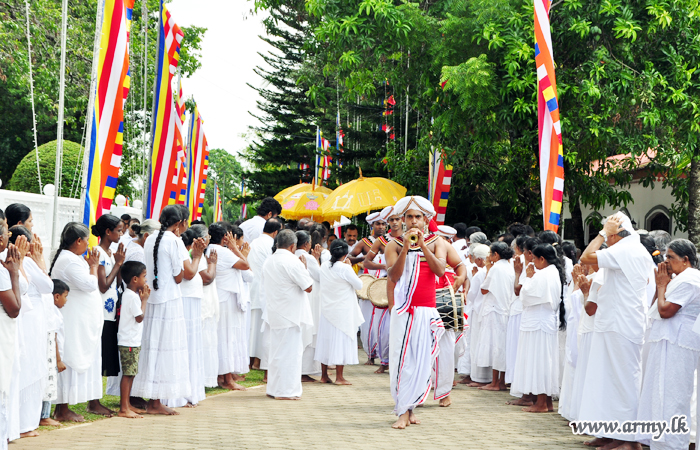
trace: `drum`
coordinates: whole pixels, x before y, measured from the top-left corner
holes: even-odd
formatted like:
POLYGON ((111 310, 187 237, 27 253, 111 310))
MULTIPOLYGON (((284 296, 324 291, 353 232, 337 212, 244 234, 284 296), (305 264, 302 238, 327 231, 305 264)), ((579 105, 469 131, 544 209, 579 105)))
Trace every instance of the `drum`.
POLYGON ((359 276, 359 277, 363 284, 362 288, 356 291, 358 298, 365 300, 369 300, 368 295, 368 291, 369 285, 377 279, 373 276, 368 274, 363 274, 359 276))
POLYGON ((449 287, 436 290, 436 307, 442 319, 445 329, 454 329, 459 332, 459 331, 463 330, 464 324, 464 306, 463 295, 460 293, 455 293, 450 285, 449 287))
POLYGON ((369 285, 368 292, 368 299, 375 307, 380 308, 387 308, 389 304, 388 298, 387 287, 387 278, 379 278, 374 281, 369 285))

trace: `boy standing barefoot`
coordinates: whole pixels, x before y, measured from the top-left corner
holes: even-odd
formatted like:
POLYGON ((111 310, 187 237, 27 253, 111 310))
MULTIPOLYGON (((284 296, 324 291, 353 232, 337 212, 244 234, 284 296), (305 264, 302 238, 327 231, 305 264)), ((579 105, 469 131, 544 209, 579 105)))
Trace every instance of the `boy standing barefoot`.
POLYGON ((129 418, 142 418, 141 414, 146 412, 132 406, 129 401, 134 377, 138 374, 139 353, 141 345, 143 324, 142 323, 144 317, 143 312, 150 294, 150 289, 146 282, 146 266, 138 261, 130 261, 124 263, 121 269, 122 280, 126 283, 127 287, 122 296, 120 319, 118 329, 118 346, 121 362, 122 378, 120 388, 121 395, 119 416, 129 418))

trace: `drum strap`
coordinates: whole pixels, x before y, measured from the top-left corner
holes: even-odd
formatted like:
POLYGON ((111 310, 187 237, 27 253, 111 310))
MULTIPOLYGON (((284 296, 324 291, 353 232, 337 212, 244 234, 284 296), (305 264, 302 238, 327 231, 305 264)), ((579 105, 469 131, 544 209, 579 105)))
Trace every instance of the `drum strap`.
POLYGON ((453 286, 451 282, 449 277, 445 277, 447 278, 450 295, 453 309, 452 310, 453 318, 455 326, 456 328, 460 322, 459 323, 458 316, 458 310, 456 302, 456 298, 453 286))

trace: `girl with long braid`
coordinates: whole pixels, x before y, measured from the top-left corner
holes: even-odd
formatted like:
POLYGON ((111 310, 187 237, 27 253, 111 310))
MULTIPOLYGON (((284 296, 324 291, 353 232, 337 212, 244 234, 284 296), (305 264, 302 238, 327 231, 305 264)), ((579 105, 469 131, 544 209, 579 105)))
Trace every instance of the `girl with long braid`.
POLYGON ((104 319, 102 298, 99 291, 98 278, 99 255, 95 249, 88 250, 89 229, 82 223, 71 222, 64 227, 57 252, 50 267, 49 274, 52 278, 65 282, 70 288, 66 304, 61 310, 64 322, 64 351, 62 360, 66 366, 66 370, 60 373, 58 379, 56 405, 54 419, 60 421, 85 421, 83 417, 70 410, 68 406, 88 401, 88 412, 110 416, 113 412, 101 405, 99 401, 102 397, 102 364, 101 337, 104 319), (89 256, 83 257, 87 250, 89 256))
POLYGON ((523 305, 523 309, 513 382, 511 386, 511 395, 520 397, 526 394, 537 395, 537 401, 531 406, 522 409, 527 412, 544 412, 553 411, 552 396, 559 394, 559 350, 557 328, 565 329, 566 325, 565 313, 563 305, 563 290, 566 283, 565 270, 555 248, 549 244, 539 244, 533 251, 534 257, 534 267, 530 265, 526 270, 527 278, 523 281, 520 295, 523 305))
POLYGON ((180 414, 161 403, 161 400, 175 399, 189 396, 191 392, 186 324, 180 287, 185 275, 185 260, 189 260, 184 243, 179 237, 187 227, 188 212, 186 208, 181 208, 177 205, 167 205, 161 212, 159 220, 161 225, 160 230, 148 237, 144 246, 147 271, 147 283, 152 289, 144 315, 143 339, 139 357, 139 370, 134 380, 131 395, 150 399, 147 406, 147 413, 152 414, 175 415, 180 414))

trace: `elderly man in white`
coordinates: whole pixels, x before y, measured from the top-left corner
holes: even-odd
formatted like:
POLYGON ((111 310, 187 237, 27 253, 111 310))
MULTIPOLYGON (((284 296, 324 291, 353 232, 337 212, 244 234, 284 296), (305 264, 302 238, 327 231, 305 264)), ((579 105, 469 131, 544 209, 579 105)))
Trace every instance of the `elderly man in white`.
POLYGON ((267 395, 280 400, 300 399, 302 392, 302 359, 304 348, 308 343, 303 340, 305 328, 313 326, 312 312, 304 294, 312 291, 313 281, 309 275, 306 266, 305 256, 295 257, 297 238, 292 230, 281 230, 277 237, 277 249, 267 260, 263 269, 262 283, 265 287, 266 320, 270 328, 270 338, 267 395))
POLYGON ((251 358, 251 365, 262 370, 266 370, 267 356, 267 343, 261 330, 263 325, 262 316, 262 312, 264 308, 264 297, 261 292, 262 288, 261 283, 263 271, 263 266, 268 257, 272 254, 272 248, 274 245, 274 240, 282 226, 278 220, 273 218, 266 221, 263 229, 263 233, 250 244, 250 252, 247 258, 254 276, 250 289, 251 305, 251 322, 249 340, 249 354, 251 358))
MULTIPOLYGON (((584 251, 580 259, 583 264, 595 265, 606 270, 604 284, 600 287, 596 301, 597 306, 589 360, 587 365, 578 420, 583 421, 616 421, 620 422, 636 420, 642 382, 642 350, 646 321, 646 289, 653 262, 648 252, 642 244, 628 217, 619 212, 607 219, 603 229, 584 251), (607 240, 608 249, 600 250, 601 245, 607 240)), ((586 445, 601 446, 607 450, 615 448, 622 450, 642 448, 640 444, 634 442, 634 435, 604 432, 586 445)))

